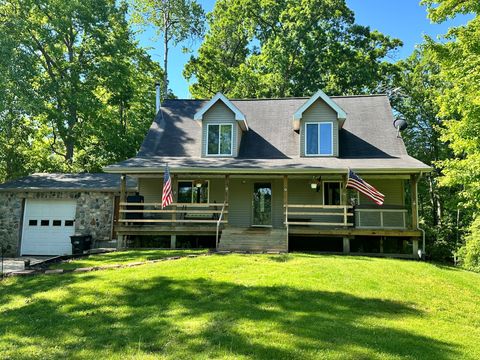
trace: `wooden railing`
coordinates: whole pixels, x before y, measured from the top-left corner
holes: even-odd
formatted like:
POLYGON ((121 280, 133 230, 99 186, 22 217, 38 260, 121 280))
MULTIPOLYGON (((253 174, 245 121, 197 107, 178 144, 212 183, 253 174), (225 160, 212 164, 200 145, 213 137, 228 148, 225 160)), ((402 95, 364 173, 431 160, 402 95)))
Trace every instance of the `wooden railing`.
POLYGON ((356 227, 359 228, 371 229, 375 228, 390 229, 407 229, 407 224, 406 217, 407 219, 408 209, 386 209, 382 208, 374 209, 366 209, 357 208, 355 211, 356 227))
POLYGON ((284 216, 285 214, 285 224, 287 227, 291 225, 322 226, 340 226, 347 227, 355 225, 349 220, 354 214, 351 212, 352 206, 348 205, 325 205, 289 204, 285 206, 284 216), (335 219, 330 220, 331 216, 335 219))
POLYGON ((218 250, 219 240, 219 235, 220 225, 222 224, 223 216, 225 212, 225 209, 227 205, 228 204, 224 203, 221 210, 220 215, 217 221, 216 228, 216 247, 218 250))
POLYGON ((173 203, 163 210, 160 203, 142 203, 120 202, 120 219, 117 221, 123 225, 135 225, 170 224, 173 226, 177 224, 186 224, 211 225, 224 223, 227 221, 222 219, 224 214, 228 213, 228 204, 208 203, 173 203), (131 209, 131 207, 143 207, 140 209, 131 209))

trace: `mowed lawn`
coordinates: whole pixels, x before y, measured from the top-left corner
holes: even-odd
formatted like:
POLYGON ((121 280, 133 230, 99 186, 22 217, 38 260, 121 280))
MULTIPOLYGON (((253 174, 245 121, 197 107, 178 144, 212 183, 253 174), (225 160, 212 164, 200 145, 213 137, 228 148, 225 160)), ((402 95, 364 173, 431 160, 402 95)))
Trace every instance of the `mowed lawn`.
POLYGON ((121 251, 117 251, 101 254, 97 254, 68 261, 53 264, 48 268, 53 269, 73 270, 79 268, 93 267, 105 265, 111 265, 115 264, 126 265, 137 262, 144 262, 150 260, 155 260, 170 257, 194 255, 207 254, 208 250, 187 249, 189 250, 141 250, 121 251))
POLYGON ((295 254, 290 255, 216 255, 167 261, 135 267, 76 274, 46 275, 29 278, 10 278, 0 284, 0 359, 48 359, 57 358, 80 359, 321 359, 480 359, 480 275, 451 268, 419 262, 371 258, 295 254))

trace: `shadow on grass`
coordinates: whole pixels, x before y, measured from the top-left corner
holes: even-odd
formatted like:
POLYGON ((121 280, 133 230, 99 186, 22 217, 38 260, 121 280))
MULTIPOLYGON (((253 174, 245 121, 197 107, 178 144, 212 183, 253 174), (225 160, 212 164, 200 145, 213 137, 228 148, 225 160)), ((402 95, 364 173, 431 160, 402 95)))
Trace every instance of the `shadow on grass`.
POLYGON ((184 256, 192 254, 197 254, 206 253, 208 250, 145 250, 140 249, 136 250, 132 250, 91 255, 87 257, 72 260, 55 264, 50 267, 52 269, 59 269, 72 270, 77 268, 94 266, 98 266, 110 264, 123 264, 140 261, 145 261, 177 256, 184 256))
MULTIPOLYGON (((448 359, 459 355, 452 345, 398 329, 381 325, 383 319, 405 319, 420 316, 419 312, 402 303, 377 299, 365 299, 339 292, 313 291, 281 286, 244 286, 228 282, 218 282, 204 279, 188 280, 177 280, 165 277, 157 277, 144 280, 119 282, 114 293, 102 290, 100 286, 82 287, 66 286, 69 282, 88 281, 87 277, 67 276, 55 279, 67 294, 54 301, 41 296, 32 298, 20 307, 0 313, 0 329, 7 329, 0 339, 0 347, 7 345, 16 358, 30 358, 18 350, 35 343, 41 347, 43 357, 88 357, 92 355, 120 357, 127 353, 171 356, 179 358, 240 356, 270 359, 319 357, 323 352, 336 352, 351 357, 365 357, 365 351, 372 356, 448 359)), ((22 283, 31 292, 47 290, 48 282, 33 279, 22 283)), ((22 290, 14 286, 9 291, 22 290)))

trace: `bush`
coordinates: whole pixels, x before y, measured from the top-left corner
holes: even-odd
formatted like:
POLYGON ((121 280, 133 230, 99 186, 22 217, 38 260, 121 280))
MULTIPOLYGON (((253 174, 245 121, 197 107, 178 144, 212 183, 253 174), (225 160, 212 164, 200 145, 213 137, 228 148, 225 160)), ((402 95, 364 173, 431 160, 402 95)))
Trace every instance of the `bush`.
POLYGON ((459 250, 458 255, 462 265, 467 269, 474 271, 480 272, 480 216, 477 216, 470 227, 470 234, 466 238, 466 242, 464 246, 459 250))

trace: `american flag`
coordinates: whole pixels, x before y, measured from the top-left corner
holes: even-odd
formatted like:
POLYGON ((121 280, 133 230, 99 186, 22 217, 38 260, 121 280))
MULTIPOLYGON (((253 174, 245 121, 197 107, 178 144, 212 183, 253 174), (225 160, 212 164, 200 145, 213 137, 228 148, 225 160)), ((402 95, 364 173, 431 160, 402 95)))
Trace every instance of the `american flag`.
POLYGON ((385 196, 372 186, 366 182, 351 170, 349 169, 348 179, 347 182, 346 187, 354 188, 369 198, 373 201, 378 205, 383 205, 385 196))
POLYGON ((163 182, 162 206, 162 210, 165 206, 166 207, 172 203, 173 202, 173 198, 171 182, 171 178, 169 172, 168 165, 166 165, 163 182))

